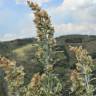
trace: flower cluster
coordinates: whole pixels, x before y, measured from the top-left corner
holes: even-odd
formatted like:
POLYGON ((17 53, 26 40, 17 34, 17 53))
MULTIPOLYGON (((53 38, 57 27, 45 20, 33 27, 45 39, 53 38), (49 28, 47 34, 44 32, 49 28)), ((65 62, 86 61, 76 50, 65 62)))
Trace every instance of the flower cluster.
POLYGON ((38 40, 39 41, 43 42, 46 41, 47 38, 48 42, 48 43, 51 47, 51 43, 53 47, 54 42, 53 44, 54 40, 53 38, 54 30, 54 29, 51 23, 50 17, 48 15, 46 11, 41 9, 38 5, 38 4, 28 1, 29 6, 31 7, 34 12, 35 18, 34 22, 35 22, 37 30, 37 34, 38 40))
POLYGON ((62 89, 62 86, 59 79, 55 76, 53 74, 49 74, 43 73, 41 76, 40 73, 36 73, 33 77, 31 81, 28 85, 26 92, 26 95, 24 96, 60 96, 60 93, 62 89))
POLYGON ((8 96, 13 96, 17 95, 15 96, 20 95, 20 86, 21 88, 24 83, 24 77, 25 73, 24 72, 24 68, 21 66, 17 67, 16 64, 16 62, 15 61, 11 61, 8 59, 4 57, 0 57, 0 66, 5 72, 5 76, 6 74, 5 79, 7 83, 7 86, 5 87, 8 87, 8 96))
POLYGON ((93 96, 94 88, 95 87, 91 84, 92 78, 94 80, 91 75, 92 75, 92 71, 94 67, 94 64, 93 64, 91 56, 89 56, 87 50, 83 49, 81 45, 80 47, 71 47, 70 50, 74 52, 76 56, 77 61, 76 66, 76 68, 75 71, 76 69, 75 74, 73 69, 73 74, 72 74, 74 78, 71 77, 72 82, 73 86, 72 87, 72 91, 77 91, 75 93, 80 96, 93 96), (79 81, 79 83, 75 83, 78 82, 79 81), (77 87, 78 85, 78 89, 77 87), (77 74, 79 75, 76 75, 77 74), (78 78, 75 78, 76 77, 78 78))
MULTIPOLYGON (((54 45, 55 47, 56 42, 54 38, 54 29, 51 23, 50 17, 49 17, 47 12, 39 7, 38 4, 28 1, 28 4, 29 6, 34 12, 35 17, 34 22, 36 26, 37 30, 37 41, 38 45, 36 55, 36 57, 39 62, 40 63, 44 66, 43 71, 44 71, 43 73, 39 75, 40 74, 36 74, 32 79, 32 83, 29 85, 33 88, 32 89, 36 86, 32 87, 34 85, 38 85, 38 83, 35 84, 35 81, 36 83, 39 79, 40 83, 39 81, 40 86, 37 88, 40 88, 38 92, 38 89, 33 92, 34 93, 35 91, 35 96, 60 96, 60 91, 62 90, 62 86, 60 82, 60 81, 56 75, 57 74, 53 74, 53 61, 54 63, 53 58, 54 57, 53 54, 55 53, 53 49, 54 45), (36 95, 37 92, 40 95, 36 95), (42 80, 40 79, 43 78, 42 80)), ((32 95, 32 90, 31 93, 32 95)))
MULTIPOLYGON (((54 50, 54 46, 56 45, 56 42, 54 38, 54 28, 51 23, 50 17, 49 17, 47 12, 39 7, 38 4, 32 2, 28 0, 27 2, 29 6, 34 12, 35 17, 34 22, 36 26, 37 30, 37 44, 34 44, 33 47, 36 48, 35 51, 36 61, 37 59, 38 63, 43 65, 43 69, 42 72, 35 73, 32 78, 28 85, 25 85, 24 81, 24 77, 25 75, 23 66, 16 66, 16 62, 15 61, 11 61, 8 59, 4 57, 0 56, 0 68, 2 68, 5 72, 5 77, 4 79, 6 80, 8 89, 8 96, 63 96, 61 92, 63 88, 61 81, 55 73, 54 70, 54 64, 62 58, 59 57, 63 57, 63 55, 59 54, 63 52, 59 51, 54 50)), ((81 47, 70 47, 70 50, 74 52, 75 55, 77 60, 76 67, 75 69, 71 70, 70 79, 72 83, 71 91, 70 96, 93 96, 93 92, 95 91, 94 86, 95 85, 92 85, 91 81, 95 80, 95 78, 92 78, 92 71, 94 67, 91 56, 89 56, 88 52, 80 46, 81 47)), ((1 96, 1 92, 0 95, 1 96)))
POLYGON ((15 63, 15 61, 11 61, 8 59, 2 56, 0 56, 0 68, 1 68, 5 71, 11 70, 10 69, 14 66, 15 66, 16 61, 15 63))
POLYGON ((37 73, 35 74, 34 74, 32 79, 30 83, 28 85, 26 91, 26 95, 24 96, 42 96, 41 93, 42 93, 40 89, 41 87, 41 80, 42 80, 40 75, 41 74, 37 73))
POLYGON ((48 16, 47 12, 39 7, 38 4, 28 1, 28 4, 34 12, 35 17, 34 22, 36 24, 37 32, 37 39, 39 46, 36 53, 37 57, 41 63, 45 64, 44 65, 49 63, 48 60, 49 62, 52 53, 52 49, 56 43, 54 38, 53 37, 54 33, 54 29, 51 23, 50 17, 48 16))

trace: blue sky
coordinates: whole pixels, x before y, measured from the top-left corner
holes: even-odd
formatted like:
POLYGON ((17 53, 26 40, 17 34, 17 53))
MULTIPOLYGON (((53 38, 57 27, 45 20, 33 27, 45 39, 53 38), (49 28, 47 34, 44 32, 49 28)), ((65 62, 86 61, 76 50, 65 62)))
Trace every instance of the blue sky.
MULTIPOLYGON (((96 0, 33 0, 33 1, 38 3, 43 9, 46 9, 51 17, 52 22, 55 28, 55 36, 58 36, 70 34, 81 34, 96 35, 96 0)), ((28 6, 25 4, 26 0, 0 0, 0 41, 13 40, 13 39, 22 38, 35 37, 36 35, 36 31, 34 23, 32 21, 34 17, 32 12, 28 6)))

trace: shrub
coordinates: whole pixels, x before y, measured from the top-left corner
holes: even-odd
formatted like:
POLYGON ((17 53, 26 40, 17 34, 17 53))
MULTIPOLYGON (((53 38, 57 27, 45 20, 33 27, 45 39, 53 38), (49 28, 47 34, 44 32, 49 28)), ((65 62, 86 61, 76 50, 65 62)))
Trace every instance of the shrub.
MULTIPOLYGON (((16 62, 15 61, 11 61, 4 57, 0 57, 0 68, 2 68, 5 72, 5 79, 7 83, 8 92, 8 96, 62 96, 61 92, 63 88, 61 81, 58 77, 58 74, 55 74, 54 69, 54 63, 55 65, 57 61, 60 61, 59 57, 60 58, 62 58, 64 54, 63 55, 59 54, 63 52, 59 51, 53 50, 55 45, 56 45, 56 42, 54 38, 54 28, 51 23, 50 17, 49 17, 47 12, 39 7, 38 4, 34 3, 30 1, 27 1, 27 2, 29 6, 34 12, 35 17, 34 22, 36 26, 37 30, 37 44, 32 45, 35 49, 36 50, 35 55, 36 59, 38 62, 39 65, 40 63, 43 67, 42 71, 39 72, 34 74, 30 82, 25 87, 24 78, 25 74, 23 66, 16 66, 16 62)), ((91 96, 95 95, 92 93, 96 90, 95 89, 94 85, 92 85, 91 81, 95 80, 95 78, 92 78, 92 71, 94 67, 94 65, 92 61, 92 58, 89 56, 87 51, 81 47, 71 47, 70 50, 74 52, 76 56, 77 61, 75 69, 71 70, 71 75, 70 77, 72 85, 70 95, 75 96, 91 96)), ((67 54, 66 51, 65 53, 67 54)), ((1 92, 0 94, 1 96, 1 92)))
POLYGON ((95 80, 95 78, 91 78, 92 76, 92 71, 94 67, 94 66, 91 56, 89 56, 87 50, 83 49, 80 45, 80 47, 71 47, 70 50, 74 52, 76 56, 77 61, 76 65, 76 69, 72 70, 71 76, 70 80, 71 78, 72 84, 71 90, 73 95, 80 96, 93 96, 93 91, 94 93, 95 89, 94 85, 91 84, 91 81, 94 80, 95 80))
POLYGON ((31 85, 30 83, 28 87, 29 90, 32 89, 31 92, 27 91, 27 94, 31 94, 27 96, 34 96, 34 94, 37 96, 60 96, 60 93, 62 89, 62 85, 61 85, 60 81, 56 75, 56 74, 53 73, 53 66, 54 62, 55 62, 53 58, 55 56, 53 56, 55 52, 54 52, 53 48, 56 42, 55 41, 54 36, 53 38, 54 33, 54 29, 51 23, 50 17, 48 15, 46 11, 41 9, 38 5, 32 2, 28 1, 28 3, 31 8, 34 12, 35 17, 34 21, 36 25, 37 31, 37 44, 35 45, 37 49, 36 51, 36 55, 38 62, 44 66, 43 68, 43 72, 41 74, 40 72, 35 74, 32 79, 31 85), (35 84, 36 84, 36 86, 31 86, 35 84), (33 89, 34 91, 32 91, 33 89), (33 95, 31 95, 32 93, 33 95), (35 87, 35 90, 34 89, 35 87))

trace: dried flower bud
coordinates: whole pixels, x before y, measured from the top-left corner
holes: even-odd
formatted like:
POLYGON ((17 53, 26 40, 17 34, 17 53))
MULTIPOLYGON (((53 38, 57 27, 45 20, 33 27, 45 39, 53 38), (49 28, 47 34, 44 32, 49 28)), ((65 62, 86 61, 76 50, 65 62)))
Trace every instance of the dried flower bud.
POLYGON ((30 8, 31 6, 32 10, 40 10, 40 6, 39 8, 38 4, 34 3, 30 1, 27 1, 27 2, 30 8))
POLYGON ((33 77, 31 81, 31 86, 34 87, 38 86, 39 85, 41 80, 41 75, 40 77, 39 73, 36 73, 33 77))
POLYGON ((48 16, 47 12, 44 10, 40 10, 37 14, 37 16, 42 17, 44 17, 48 16))

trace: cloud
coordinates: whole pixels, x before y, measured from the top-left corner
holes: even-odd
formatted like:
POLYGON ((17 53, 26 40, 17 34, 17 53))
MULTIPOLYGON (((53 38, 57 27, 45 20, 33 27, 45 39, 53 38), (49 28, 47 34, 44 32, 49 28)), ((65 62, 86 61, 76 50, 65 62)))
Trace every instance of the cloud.
MULTIPOLYGON (((32 1, 38 3, 40 5, 44 4, 42 3, 47 3, 51 0, 30 0, 28 1, 32 1)), ((16 0, 16 4, 24 4, 22 3, 27 4, 25 3, 29 0, 16 0)))
POLYGON ((40 4, 45 3, 47 3, 51 0, 34 0, 32 1, 36 2, 40 4))
MULTIPOLYGON (((80 34, 85 35, 85 34, 90 35, 96 35, 96 24, 75 24, 69 23, 71 24, 67 24, 55 25, 55 37, 56 37, 64 35, 76 34, 80 34)), ((4 34, 1 38, 0 36, 0 40, 5 41, 13 40, 19 38, 19 39, 32 37, 36 37, 36 30, 34 25, 28 23, 28 24, 23 25, 21 28, 21 30, 20 28, 17 35, 16 31, 14 35, 14 33, 10 33, 4 34)))
MULTIPOLYGON (((12 40, 17 39, 29 38, 36 37, 35 34, 36 36, 36 30, 35 32, 34 28, 27 26, 25 28, 21 29, 18 30, 18 34, 17 32, 9 32, 5 34, 1 35, 3 36, 0 35, 0 41, 8 41, 12 40)), ((17 31, 17 30, 16 29, 16 31, 17 31)))
MULTIPOLYGON (((31 37, 29 38, 34 37, 34 32, 35 32, 34 30, 32 34, 32 32, 29 32, 29 29, 27 29, 19 31, 18 35, 17 33, 12 33, 14 32, 10 33, 3 34, 3 36, 0 36, 0 41, 8 41, 18 39, 28 38, 31 37), (26 31, 26 32, 25 33, 25 31, 26 31)), ((32 30, 30 30, 30 31, 31 31, 32 30)))
POLYGON ((11 32, 9 29, 8 32, 3 34, 4 35, 0 35, 0 41, 8 41, 16 39, 19 39, 32 37, 36 37, 36 33, 35 24, 33 22, 33 16, 34 18, 33 14, 29 13, 25 14, 22 18, 15 26, 15 28, 12 28, 11 26, 11 32))
POLYGON ((96 0, 63 0, 63 4, 62 2, 61 6, 57 7, 61 9, 59 10, 63 9, 61 10, 68 9, 74 10, 80 7, 87 6, 89 6, 93 4, 96 4, 96 0))
POLYGON ((76 23, 96 23, 96 11, 95 13, 96 7, 96 0, 63 0, 62 4, 59 6, 55 8, 51 9, 49 7, 48 11, 53 18, 54 16, 53 20, 56 16, 57 17, 59 18, 58 22, 62 21, 61 22, 61 23, 64 22, 66 23, 66 19, 69 24, 71 22, 76 23))
MULTIPOLYGON (((55 36, 58 36, 70 34, 83 34, 96 35, 96 11, 95 13, 96 7, 96 0, 63 0, 63 3, 62 1, 61 6, 59 3, 58 7, 50 7, 46 9, 51 17, 52 17, 52 22, 55 26, 55 36)), ((20 38, 35 37, 36 35, 36 31, 35 26, 33 22, 34 15, 33 15, 30 10, 30 12, 27 13, 22 16, 22 17, 18 23, 15 23, 16 28, 14 30, 14 28, 10 30, 10 32, 5 33, 7 34, 0 35, 0 40, 6 41, 7 40, 11 40, 15 39, 20 38)), ((51 1, 52 0, 34 0, 32 1, 39 3, 42 7, 44 3, 47 3, 51 1)), ((18 0, 17 3, 20 4, 24 3, 27 0, 18 0)), ((3 14, 2 13, 2 17, 6 18, 6 17, 8 14, 6 11, 7 15, 3 14)), ((0 19, 0 21, 5 20, 7 19, 0 19)), ((0 13, 1 15, 1 10, 0 13)))
POLYGON ((69 23, 71 24, 67 24, 55 25, 55 29, 56 31, 55 36, 67 35, 72 34, 79 34, 86 35, 84 34, 91 35, 96 35, 96 24, 75 24, 69 23))

